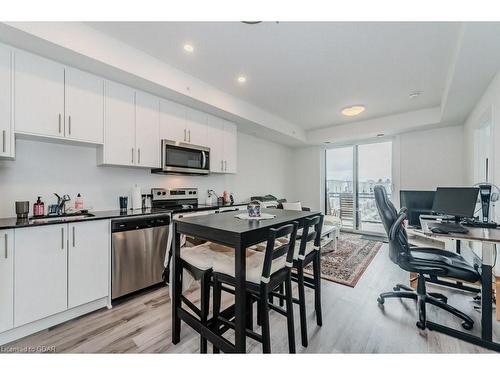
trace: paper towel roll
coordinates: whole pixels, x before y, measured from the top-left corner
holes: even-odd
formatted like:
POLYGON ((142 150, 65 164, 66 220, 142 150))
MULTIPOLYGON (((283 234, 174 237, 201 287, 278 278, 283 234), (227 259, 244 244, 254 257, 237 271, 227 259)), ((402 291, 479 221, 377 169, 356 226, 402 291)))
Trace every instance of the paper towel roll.
POLYGON ((132 209, 136 210, 137 209, 142 209, 141 190, 136 183, 132 189, 131 197, 132 205, 132 209))

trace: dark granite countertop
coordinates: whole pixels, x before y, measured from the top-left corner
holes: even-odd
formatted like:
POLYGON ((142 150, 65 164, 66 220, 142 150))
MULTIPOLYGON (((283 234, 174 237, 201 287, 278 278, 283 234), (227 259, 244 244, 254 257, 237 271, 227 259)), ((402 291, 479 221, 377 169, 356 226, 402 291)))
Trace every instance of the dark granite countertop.
POLYGON ((158 215, 172 213, 191 212, 211 210, 216 210, 222 208, 227 208, 245 205, 247 203, 239 203, 231 205, 229 204, 223 205, 217 204, 209 205, 201 204, 194 208, 187 208, 171 210, 167 209, 151 209, 129 210, 124 212, 119 210, 91 211, 88 213, 93 216, 81 217, 76 216, 74 217, 68 216, 57 220, 52 217, 50 221, 46 221, 42 218, 33 218, 22 220, 17 219, 16 217, 6 218, 0 218, 0 230, 7 229, 29 227, 66 223, 100 220, 124 218, 137 216, 158 215), (37 219, 34 223, 33 219, 37 219))

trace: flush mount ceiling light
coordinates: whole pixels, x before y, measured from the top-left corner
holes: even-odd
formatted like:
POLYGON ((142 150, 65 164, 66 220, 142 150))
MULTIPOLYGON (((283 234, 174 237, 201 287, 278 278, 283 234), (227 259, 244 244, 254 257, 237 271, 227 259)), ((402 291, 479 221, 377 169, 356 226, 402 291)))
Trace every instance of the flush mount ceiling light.
POLYGON ((365 106, 361 105, 351 105, 353 106, 346 107, 341 110, 341 113, 346 116, 350 116, 350 117, 359 115, 360 114, 365 111, 365 106))
POLYGON ((248 80, 247 79, 245 76, 241 75, 239 77, 238 75, 237 81, 240 83, 244 83, 248 80))
POLYGON ((189 44, 184 44, 183 48, 186 52, 191 53, 195 50, 194 49, 193 45, 189 44))

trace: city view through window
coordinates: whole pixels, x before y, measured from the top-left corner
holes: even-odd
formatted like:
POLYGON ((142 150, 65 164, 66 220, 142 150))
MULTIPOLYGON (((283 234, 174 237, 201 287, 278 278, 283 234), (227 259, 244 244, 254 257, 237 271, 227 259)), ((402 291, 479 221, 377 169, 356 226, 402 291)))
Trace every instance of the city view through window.
POLYGON ((378 184, 384 185, 391 196, 392 192, 392 142, 381 142, 330 149, 326 151, 326 179, 327 209, 328 213, 341 218, 343 227, 350 229, 356 229, 369 232, 379 232, 383 231, 374 198, 373 187, 378 184), (356 183, 357 189, 354 189, 356 183))

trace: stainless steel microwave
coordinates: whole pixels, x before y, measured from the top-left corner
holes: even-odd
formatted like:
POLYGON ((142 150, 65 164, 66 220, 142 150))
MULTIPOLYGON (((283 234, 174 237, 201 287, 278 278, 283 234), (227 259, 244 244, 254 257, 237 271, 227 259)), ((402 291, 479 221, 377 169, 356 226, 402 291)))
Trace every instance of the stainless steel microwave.
POLYGON ((179 174, 202 175, 210 174, 210 148, 203 146, 194 145, 187 143, 163 139, 161 143, 161 164, 161 168, 153 170, 154 173, 179 174))

